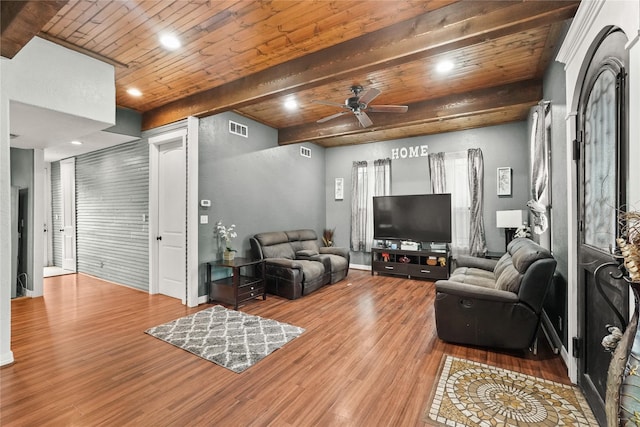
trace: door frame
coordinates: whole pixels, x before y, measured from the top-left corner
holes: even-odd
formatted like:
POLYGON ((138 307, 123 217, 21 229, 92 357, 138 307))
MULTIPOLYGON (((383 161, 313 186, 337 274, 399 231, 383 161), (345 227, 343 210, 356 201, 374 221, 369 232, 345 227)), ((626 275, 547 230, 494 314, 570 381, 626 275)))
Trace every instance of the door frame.
POLYGON ((198 202, 198 119, 189 116, 186 127, 149 138, 149 232, 149 294, 159 294, 158 267, 158 247, 156 239, 158 232, 158 197, 159 185, 158 178, 160 145, 179 139, 182 139, 182 147, 185 154, 186 191, 185 234, 185 246, 186 256, 185 281, 186 287, 185 298, 182 302, 193 308, 198 305, 198 214, 197 206, 198 202))
POLYGON ((76 223, 76 202, 75 187, 76 183, 75 174, 75 157, 71 157, 60 161, 61 175, 62 199, 62 217, 63 221, 62 250, 62 268, 69 271, 77 272, 77 244, 76 240, 77 236, 76 223), (73 268, 68 268, 68 263, 65 267, 65 236, 64 230, 65 204, 65 192, 68 191, 70 195, 72 203, 70 210, 73 227, 72 242, 73 264, 73 268), (70 188, 65 188, 65 181, 63 178, 63 168, 69 165, 71 172, 70 188))
POLYGON ((44 246, 43 253, 43 267, 47 267, 53 265, 53 256, 52 233, 54 232, 53 228, 52 219, 51 175, 51 163, 45 161, 44 166, 44 173, 43 180, 44 184, 43 191, 43 199, 44 203, 43 210, 44 219, 43 217, 44 230, 43 228, 44 237, 43 242, 44 246))
MULTIPOLYGON (((566 163, 567 199, 567 262, 568 268, 567 293, 568 318, 567 331, 567 351, 568 357, 566 361, 569 376, 573 383, 577 382, 578 367, 576 358, 572 357, 573 348, 572 337, 577 335, 578 316, 577 311, 578 274, 577 245, 578 238, 577 209, 577 188, 574 184, 577 179, 577 164, 572 158, 573 142, 576 138, 576 118, 580 87, 586 71, 586 59, 591 57, 594 41, 600 39, 603 33, 615 25, 622 29, 630 39, 627 47, 630 53, 630 63, 631 76, 629 80, 629 93, 637 93, 640 87, 640 76, 636 64, 640 64, 640 13, 640 3, 632 2, 622 8, 617 2, 608 0, 600 2, 582 2, 555 59, 565 65, 567 114, 565 118, 566 130, 565 144, 567 156, 566 163)), ((640 168, 632 168, 628 169, 627 200, 632 204, 640 200, 640 185, 634 184, 640 182, 640 168)), ((628 138, 630 142, 640 140, 640 121, 629 120, 628 138)), ((640 113, 640 100, 631 96, 628 117, 637 117, 640 113)), ((640 154, 640 144, 630 143, 628 147, 628 158, 638 158, 640 154)))

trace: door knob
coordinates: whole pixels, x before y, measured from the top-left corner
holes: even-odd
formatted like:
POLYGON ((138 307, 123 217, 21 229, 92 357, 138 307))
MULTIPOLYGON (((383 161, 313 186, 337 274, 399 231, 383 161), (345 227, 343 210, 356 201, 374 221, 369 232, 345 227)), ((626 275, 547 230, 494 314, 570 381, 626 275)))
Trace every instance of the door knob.
POLYGON ((63 232, 64 232, 64 229, 61 229, 58 231, 63 232))

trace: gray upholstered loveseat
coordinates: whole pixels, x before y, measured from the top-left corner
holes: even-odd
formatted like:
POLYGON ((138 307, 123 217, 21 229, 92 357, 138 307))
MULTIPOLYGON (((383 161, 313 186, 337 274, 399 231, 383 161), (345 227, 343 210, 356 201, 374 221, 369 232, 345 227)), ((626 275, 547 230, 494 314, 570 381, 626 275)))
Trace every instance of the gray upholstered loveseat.
POLYGON ((525 349, 531 347, 537 335, 543 303, 555 270, 556 261, 548 251, 528 238, 518 238, 509 243, 506 254, 497 260, 464 256, 458 258, 456 268, 448 280, 437 281, 435 285, 436 291, 435 312, 437 333, 440 338, 448 342, 508 349, 525 349))
POLYGON ((296 299, 312 292, 329 283, 335 283, 343 279, 348 273, 350 257, 348 249, 335 247, 320 247, 317 236, 314 230, 304 229, 298 230, 260 233, 250 238, 251 248, 253 257, 265 260, 267 292, 291 299, 296 299))

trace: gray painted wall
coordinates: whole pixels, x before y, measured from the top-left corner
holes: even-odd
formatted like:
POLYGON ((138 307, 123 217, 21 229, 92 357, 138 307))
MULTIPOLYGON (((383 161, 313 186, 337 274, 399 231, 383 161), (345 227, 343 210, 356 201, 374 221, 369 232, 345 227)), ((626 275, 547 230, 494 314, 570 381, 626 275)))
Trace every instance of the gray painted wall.
POLYGON ((16 186, 22 189, 25 188, 31 188, 33 185, 33 150, 29 149, 10 148, 11 164, 11 185, 16 186))
POLYGON ((566 166, 568 157, 572 154, 567 152, 566 139, 566 108, 565 74, 563 64, 554 61, 546 71, 543 86, 543 95, 545 100, 551 101, 551 118, 552 124, 551 139, 551 248, 554 256, 557 261, 556 275, 545 301, 544 309, 553 325, 565 348, 568 348, 567 321, 568 314, 567 299, 568 255, 568 241, 567 192, 568 188, 566 166))
MULTIPOLYGON (((26 149, 10 148, 11 187, 17 187, 21 190, 28 190, 28 195, 27 200, 28 208, 27 223, 25 226, 29 234, 33 228, 33 210, 34 202, 33 198, 34 160, 34 153, 32 149, 26 149)), ((28 272, 33 271, 33 237, 29 238, 27 235, 26 242, 22 243, 27 245, 26 250, 26 258, 24 266, 24 270, 28 272)), ((27 282, 27 289, 33 290, 33 278, 29 275, 27 282)), ((12 258, 12 272, 17 269, 17 257, 12 258)), ((12 240, 17 237, 17 229, 12 229, 12 240)), ((12 280, 16 279, 12 273, 12 280)))
MULTIPOLYGON (((335 228, 334 240, 337 246, 348 247, 350 230, 350 190, 352 162, 358 160, 372 161, 379 158, 392 157, 392 150, 427 145, 429 153, 462 151, 471 148, 480 148, 483 153, 485 173, 484 178, 484 220, 487 244, 489 251, 504 251, 504 230, 496 228, 495 210, 525 209, 529 196, 528 147, 527 121, 509 124, 405 139, 326 149, 326 178, 325 182, 327 214, 327 228, 335 228), (512 167, 512 196, 496 196, 496 181, 497 167, 512 167), (340 177, 344 178, 345 186, 344 200, 338 201, 334 200, 334 179, 340 177)), ((427 157, 408 158, 392 160, 392 195, 430 193, 429 167, 427 157)), ((352 263, 370 266, 370 254, 352 253, 352 263)))
POLYGON ((116 107, 116 124, 113 126, 103 130, 103 132, 108 132, 132 136, 140 138, 141 136, 141 131, 142 115, 138 112, 133 110, 120 107, 116 107))
POLYGON ((149 290, 148 263, 148 236, 149 150, 146 141, 139 141, 124 144, 76 157, 76 215, 77 261, 78 271, 104 279, 140 289, 149 290))
MULTIPOLYGON (((199 199, 212 201, 211 207, 199 207, 199 215, 208 215, 208 224, 199 224, 199 254, 200 274, 199 295, 206 295, 204 263, 220 257, 214 232, 216 221, 221 220, 227 225, 236 224, 238 236, 234 243, 240 257, 250 253, 249 237, 260 232, 312 227, 320 235, 324 228, 335 228, 335 241, 338 246, 348 246, 350 225, 350 182, 351 165, 354 160, 372 160, 392 156, 392 150, 427 145, 429 152, 451 152, 479 146, 483 151, 485 166, 485 227, 489 251, 499 251, 504 249, 504 232, 495 227, 495 210, 524 208, 529 195, 527 132, 526 122, 384 142, 326 149, 313 144, 301 144, 313 151, 311 159, 300 156, 300 145, 277 146, 277 130, 230 112, 201 119, 199 126, 199 199), (513 167, 513 196, 499 198, 496 193, 496 169, 503 166, 513 167), (228 133, 229 119, 250 126, 248 139, 228 133), (337 176, 345 179, 344 200, 334 201, 334 180, 337 176)), ((141 246, 133 252, 139 255, 136 262, 137 270, 146 275, 148 270, 147 240, 148 228, 142 221, 142 213, 148 213, 148 180, 148 137, 186 126, 180 123, 143 133, 142 140, 78 158, 77 169, 86 161, 86 179, 95 174, 99 167, 105 168, 101 174, 108 181, 133 172, 126 169, 133 164, 141 185, 130 197, 130 202, 136 205, 127 229, 129 239, 135 239, 141 246), (109 166, 105 164, 112 155, 118 157, 120 149, 128 153, 109 166)), ((429 193, 430 189, 427 157, 396 159, 392 163, 392 194, 429 193)), ((101 271, 100 261, 79 247, 78 260, 81 269, 93 275, 148 290, 148 280, 137 276, 133 282, 123 278, 105 277, 101 271)), ((52 210, 56 227, 55 215, 59 210, 59 162, 52 163, 52 210)), ((79 210, 86 209, 85 189, 77 191, 79 210)), ((354 254, 354 264, 369 264, 369 255, 354 254)), ((54 263, 59 266, 58 244, 54 240, 54 263)), ((120 227, 113 223, 104 230, 120 227)), ((78 232, 86 225, 79 221, 78 232)), ((131 241, 123 241, 122 246, 129 246, 131 241)), ((112 205, 112 201, 104 204, 105 209, 112 205)), ((88 203, 94 208, 99 201, 88 203)))
POLYGON ((277 130, 230 112, 201 119, 199 125, 199 199, 211 200, 211 208, 200 207, 200 215, 208 215, 209 224, 200 224, 199 235, 200 295, 206 295, 204 263, 219 258, 217 240, 214 233, 216 221, 221 221, 227 226, 235 223, 238 236, 232 244, 238 251, 238 256, 247 256, 250 251, 249 238, 256 233, 307 228, 314 229, 320 236, 325 225, 325 153, 325 149, 312 144, 303 144, 312 150, 312 158, 300 157, 300 145, 277 146, 277 130), (229 119, 248 126, 248 138, 228 133, 229 119))

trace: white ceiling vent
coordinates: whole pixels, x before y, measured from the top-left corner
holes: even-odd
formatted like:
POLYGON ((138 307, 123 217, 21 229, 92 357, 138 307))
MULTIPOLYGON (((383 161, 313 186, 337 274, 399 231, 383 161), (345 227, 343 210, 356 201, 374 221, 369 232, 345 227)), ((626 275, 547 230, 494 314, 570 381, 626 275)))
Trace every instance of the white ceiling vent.
POLYGON ((307 147, 301 146, 300 147, 300 154, 302 157, 311 158, 311 149, 307 147))
POLYGON ((229 132, 233 134, 248 138, 248 127, 245 125, 229 120, 229 132))

